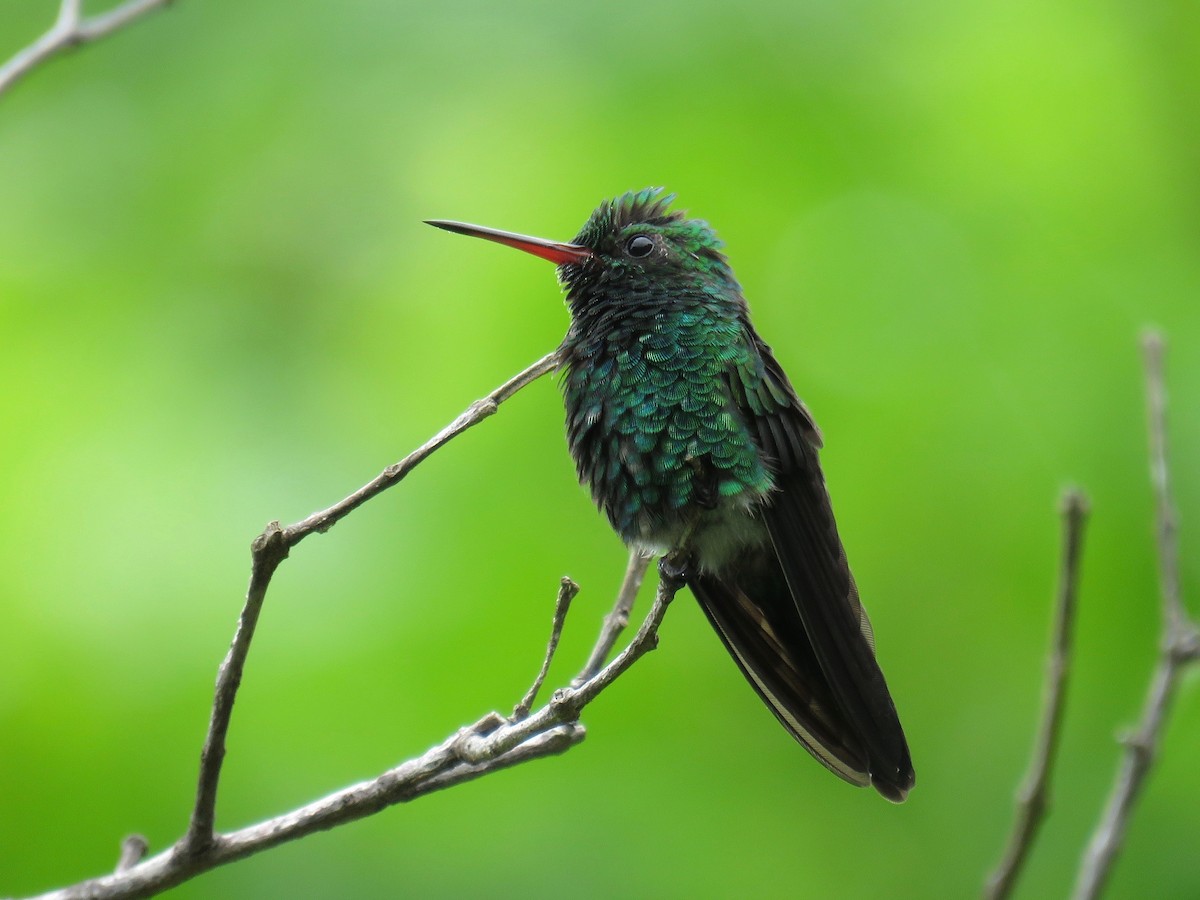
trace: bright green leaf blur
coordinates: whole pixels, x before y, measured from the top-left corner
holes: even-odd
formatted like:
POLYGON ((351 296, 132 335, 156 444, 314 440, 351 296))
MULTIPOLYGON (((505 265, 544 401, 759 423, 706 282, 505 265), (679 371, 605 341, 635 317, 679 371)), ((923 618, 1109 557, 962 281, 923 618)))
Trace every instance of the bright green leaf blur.
MULTIPOLYGON (((1052 811, 1024 882, 1025 896, 1062 896, 1113 778, 1117 731, 1133 723, 1155 654, 1158 622, 1137 335, 1151 323, 1168 334, 1175 477, 1187 588, 1200 590, 1200 85, 1200 8, 1193 3, 896 2, 503 4, 180 0, 122 33, 47 64, 0 101, 0 896, 27 893, 112 870, 122 836, 140 830, 161 850, 185 828, 215 672, 232 633, 248 573, 248 542, 271 519, 294 521, 350 492, 559 341, 567 321, 548 263, 421 225, 441 216, 567 239, 601 198, 659 183, 721 232, 762 331, 825 429, 828 483, 919 773, 910 802, 899 808, 833 779, 776 726, 685 595, 667 618, 661 647, 585 714, 590 737, 580 748, 234 865, 176 890, 175 897, 961 897, 975 894, 1006 836, 1039 705, 1058 545, 1057 496, 1071 482, 1093 497, 1073 678, 1052 811)), ((232 727, 217 823, 230 830, 296 806, 418 753, 490 709, 509 710, 537 671, 561 574, 582 584, 552 681, 568 680, 584 657, 624 567, 624 552, 576 482, 563 444, 560 400, 546 379, 327 535, 307 541, 282 568, 269 596, 232 727)), ((1192 679, 1180 694, 1161 763, 1138 810, 1111 897, 1198 897, 1200 699, 1192 679)), ((3 0, 0 58, 29 42, 53 21, 54 0, 3 0)))

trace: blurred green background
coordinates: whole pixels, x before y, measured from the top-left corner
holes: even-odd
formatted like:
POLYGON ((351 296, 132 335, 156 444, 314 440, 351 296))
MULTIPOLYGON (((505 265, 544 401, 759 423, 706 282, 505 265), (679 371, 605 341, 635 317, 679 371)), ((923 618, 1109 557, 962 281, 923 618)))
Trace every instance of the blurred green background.
MULTIPOLYGON (((686 595, 669 614, 660 647, 585 714, 589 740, 571 751, 201 876, 172 897, 971 897, 1000 853, 1038 712, 1058 551, 1057 496, 1069 482, 1093 497, 1073 678, 1052 812, 1023 883, 1025 897, 1064 895, 1116 769, 1116 731, 1133 723, 1155 655, 1158 623, 1137 334, 1152 322, 1168 334, 1177 498, 1183 519, 1185 585, 1195 594, 1200 523, 1200 9, 1194 2, 899 2, 505 4, 178 2, 104 42, 47 64, 0 101, 0 896, 32 892, 112 870, 121 837, 139 830, 160 850, 184 830, 215 673, 241 607, 251 538, 271 519, 294 521, 350 492, 559 341, 567 319, 548 264, 421 225, 442 216, 568 239, 601 198, 659 183, 720 231, 762 330, 826 432, 826 475, 918 769, 918 788, 901 808, 838 782, 791 742, 746 685, 686 595)), ((574 480, 555 386, 547 378, 329 534, 307 541, 282 568, 270 593, 231 730, 217 824, 229 830, 286 810, 415 755, 490 709, 511 709, 539 665, 560 575, 582 584, 552 681, 565 682, 582 661, 624 569, 625 552, 574 480)), ((1200 897, 1194 838, 1200 825, 1200 703, 1193 678, 1180 694, 1161 762, 1136 817, 1110 896, 1200 897)), ((0 56, 7 58, 53 21, 52 0, 2 0, 0 56)))

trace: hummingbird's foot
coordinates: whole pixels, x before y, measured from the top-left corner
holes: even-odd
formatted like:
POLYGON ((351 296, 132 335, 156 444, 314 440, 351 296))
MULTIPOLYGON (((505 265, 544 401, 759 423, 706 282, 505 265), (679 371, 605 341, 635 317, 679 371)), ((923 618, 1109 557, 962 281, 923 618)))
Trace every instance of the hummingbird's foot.
POLYGON ((668 583, 677 590, 684 585, 693 572, 693 561, 690 553, 682 550, 675 550, 660 558, 658 565, 660 577, 663 581, 668 583))

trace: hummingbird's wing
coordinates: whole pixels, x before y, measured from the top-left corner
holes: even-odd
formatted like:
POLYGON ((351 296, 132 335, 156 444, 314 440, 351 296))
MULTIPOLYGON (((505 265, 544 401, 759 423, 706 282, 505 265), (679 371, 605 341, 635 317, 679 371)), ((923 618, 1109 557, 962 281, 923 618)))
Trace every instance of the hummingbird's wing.
POLYGON ((761 511, 776 557, 767 571, 737 578, 746 588, 748 603, 722 598, 718 615, 702 604, 751 681, 791 732, 825 764, 848 780, 862 782, 866 777, 888 798, 900 802, 915 782, 908 748, 887 684, 875 658, 873 635, 848 566, 817 457, 820 434, 766 344, 750 332, 761 366, 732 369, 729 380, 731 398, 748 421, 762 451, 771 461, 776 486, 761 511), (836 760, 858 773, 857 780, 830 762, 836 760), (750 634, 753 626, 770 634, 760 639, 750 634), (782 574, 782 582, 768 571, 776 566, 782 574), (769 670, 776 672, 774 683, 763 675, 769 670), (814 739, 826 753, 812 747, 814 739))

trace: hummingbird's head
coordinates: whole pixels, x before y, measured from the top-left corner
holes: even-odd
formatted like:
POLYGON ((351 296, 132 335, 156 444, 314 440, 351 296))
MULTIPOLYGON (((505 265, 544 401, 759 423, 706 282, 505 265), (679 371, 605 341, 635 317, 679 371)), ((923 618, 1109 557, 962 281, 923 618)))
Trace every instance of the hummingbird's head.
POLYGON ((514 247, 556 263, 573 316, 598 304, 619 305, 625 302, 665 302, 684 293, 719 298, 740 296, 740 289, 720 248, 722 244, 706 221, 686 218, 682 212, 668 209, 675 196, 657 188, 646 188, 600 203, 571 243, 562 243, 463 223, 435 220, 428 223, 461 234, 480 237, 514 247))
POLYGON ((740 291, 721 249, 722 243, 706 221, 686 218, 682 211, 668 209, 676 195, 664 193, 663 188, 647 188, 603 202, 588 219, 572 243, 591 251, 587 257, 567 260, 559 266, 559 276, 568 293, 568 302, 574 312, 577 306, 605 296, 669 295, 684 289, 697 288, 710 293, 740 291))

